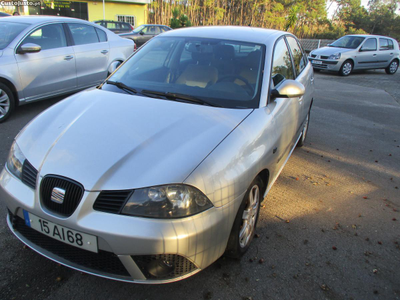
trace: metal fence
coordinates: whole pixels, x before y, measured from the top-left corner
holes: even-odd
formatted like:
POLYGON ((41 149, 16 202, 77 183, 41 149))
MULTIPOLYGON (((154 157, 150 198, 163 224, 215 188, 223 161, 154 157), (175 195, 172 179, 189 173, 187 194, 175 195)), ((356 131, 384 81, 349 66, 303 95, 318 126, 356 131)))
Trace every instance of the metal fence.
POLYGON ((301 42, 302 46, 306 52, 310 52, 315 49, 323 47, 333 42, 334 42, 334 40, 322 39, 300 39, 300 44, 301 42))

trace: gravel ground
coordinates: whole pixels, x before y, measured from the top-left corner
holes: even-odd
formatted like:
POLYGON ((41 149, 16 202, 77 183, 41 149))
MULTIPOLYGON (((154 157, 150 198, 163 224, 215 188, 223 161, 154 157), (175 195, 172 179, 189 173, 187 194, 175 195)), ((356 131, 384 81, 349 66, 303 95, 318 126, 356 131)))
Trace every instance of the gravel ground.
MULTIPOLYGON (((399 74, 389 76, 379 71, 369 71, 344 78, 326 73, 316 74, 316 94, 311 116, 309 136, 305 147, 296 150, 264 202, 261 211, 256 238, 248 252, 241 261, 222 258, 206 269, 190 278, 173 284, 153 286, 122 283, 82 274, 47 260, 21 244, 9 231, 5 223, 6 207, 0 200, 0 267, 0 299, 234 299, 400 299, 400 108, 398 94, 399 74)), ((13 138, 30 119, 59 99, 54 99, 21 107, 9 121, 0 125, 0 161, 4 163, 13 138)))

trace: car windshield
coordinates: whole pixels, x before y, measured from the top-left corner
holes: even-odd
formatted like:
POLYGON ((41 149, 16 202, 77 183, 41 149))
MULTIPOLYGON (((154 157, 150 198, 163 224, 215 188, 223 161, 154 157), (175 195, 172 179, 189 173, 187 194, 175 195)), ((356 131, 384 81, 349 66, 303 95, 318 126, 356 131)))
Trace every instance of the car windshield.
POLYGON ((265 46, 257 44, 215 39, 184 37, 158 37, 153 39, 126 62, 120 68, 109 80, 110 84, 103 85, 103 89, 122 92, 136 93, 150 97, 209 105, 231 108, 255 108, 259 106, 259 99, 261 84, 265 46))
POLYGON ((15 37, 19 34, 26 28, 30 25, 26 24, 9 22, 0 22, 0 50, 4 49, 5 48, 13 41, 15 37))
POLYGON ((345 36, 341 38, 330 44, 330 47, 346 48, 351 49, 356 49, 362 42, 365 38, 364 37, 354 36, 345 36))
POLYGON ((138 27, 133 30, 133 32, 137 33, 141 31, 145 26, 142 25, 138 27))

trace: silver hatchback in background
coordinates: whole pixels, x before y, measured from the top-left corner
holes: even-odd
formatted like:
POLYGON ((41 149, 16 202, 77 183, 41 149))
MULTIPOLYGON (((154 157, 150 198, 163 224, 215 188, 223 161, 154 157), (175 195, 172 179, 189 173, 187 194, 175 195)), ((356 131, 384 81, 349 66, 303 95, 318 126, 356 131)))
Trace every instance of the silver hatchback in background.
POLYGON ((31 122, 15 139, 6 166, 0 174, 0 198, 8 206, 8 227, 21 241, 42 255, 72 268, 107 278, 137 283, 166 283, 186 278, 207 267, 225 253, 239 259, 249 248, 254 235, 261 203, 296 147, 304 145, 309 123, 314 89, 313 69, 295 36, 286 32, 246 27, 199 27, 169 31, 152 39, 127 60, 98 88, 76 94, 54 105, 31 122))
POLYGON ((13 111, 15 107, 26 103, 80 90, 99 84, 122 62, 134 52, 134 43, 120 37, 98 25, 78 19, 59 17, 20 16, 20 17, 0 18, 0 122, 5 121, 13 111))
POLYGON ((385 69, 386 73, 391 75, 396 73, 399 65, 400 57, 399 45, 397 41, 389 37, 372 35, 348 35, 339 39, 327 46, 311 51, 309 57, 315 71, 325 70, 337 72, 344 77, 350 75, 353 70, 372 69, 385 69))

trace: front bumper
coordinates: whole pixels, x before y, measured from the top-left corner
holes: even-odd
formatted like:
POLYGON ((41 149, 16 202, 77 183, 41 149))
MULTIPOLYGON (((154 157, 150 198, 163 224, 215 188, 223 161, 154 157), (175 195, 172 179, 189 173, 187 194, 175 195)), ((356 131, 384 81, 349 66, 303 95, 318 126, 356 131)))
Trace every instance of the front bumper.
MULTIPOLYGON (((6 204, 9 210, 8 223, 10 230, 24 243, 37 252, 50 259, 71 268, 102 277, 122 281, 152 284, 173 282, 189 277, 210 265, 224 253, 235 216, 243 195, 223 207, 210 209, 192 217, 170 220, 164 220, 134 217, 100 212, 93 210, 93 204, 99 193, 86 191, 76 211, 69 218, 62 218, 55 216, 43 209, 39 200, 39 191, 31 189, 4 169, 0 175, 0 197, 6 204), (51 222, 85 233, 97 236, 99 253, 94 253, 68 245, 44 235, 25 225, 24 221, 23 210, 27 211, 51 222), (166 276, 152 276, 147 270, 149 264, 154 260, 167 261, 175 267, 174 271, 166 276)), ((41 179, 39 175, 38 182, 38 187, 41 179)))
POLYGON ((314 69, 326 70, 333 71, 339 71, 342 64, 341 65, 340 60, 330 60, 318 59, 309 57, 309 59, 314 69))

